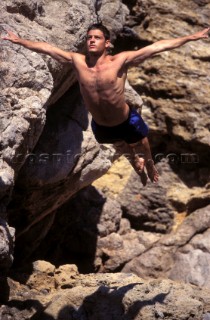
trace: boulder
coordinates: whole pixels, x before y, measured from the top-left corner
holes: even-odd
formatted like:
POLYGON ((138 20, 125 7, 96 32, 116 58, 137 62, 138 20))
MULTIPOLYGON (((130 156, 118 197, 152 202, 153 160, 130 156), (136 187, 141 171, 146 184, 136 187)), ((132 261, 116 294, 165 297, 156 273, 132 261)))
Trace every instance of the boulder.
POLYGON ((72 265, 61 266, 52 273, 45 272, 49 269, 43 268, 45 262, 41 260, 39 270, 32 268, 32 274, 28 280, 25 272, 25 279, 24 283, 20 283, 21 273, 13 275, 13 279, 9 277, 10 295, 10 301, 8 305, 2 305, 0 308, 0 318, 5 319, 9 316, 11 320, 28 319, 58 320, 77 319, 100 319, 104 320, 119 319, 146 319, 150 320, 157 319, 179 320, 184 319, 192 319, 205 320, 209 318, 210 304, 210 290, 187 284, 162 279, 158 280, 146 280, 130 273, 80 274, 78 272, 76 266, 72 265), (57 279, 58 272, 60 276, 59 279, 66 279, 67 286, 60 287, 52 284, 60 283, 57 279), (18 296, 16 291, 18 287, 18 296))
POLYGON ((124 272, 132 272, 141 277, 153 277, 157 278, 166 277, 170 278, 174 280, 179 280, 200 286, 210 287, 209 276, 209 264, 208 262, 210 257, 208 241, 209 241, 210 215, 210 206, 206 207, 195 211, 185 218, 178 228, 169 234, 163 236, 149 249, 142 254, 126 264, 122 270, 124 272))

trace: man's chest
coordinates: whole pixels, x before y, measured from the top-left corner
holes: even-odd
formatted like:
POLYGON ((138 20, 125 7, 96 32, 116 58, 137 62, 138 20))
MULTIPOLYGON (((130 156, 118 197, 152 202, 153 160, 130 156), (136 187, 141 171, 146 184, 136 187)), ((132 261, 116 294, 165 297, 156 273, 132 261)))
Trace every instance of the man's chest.
POLYGON ((107 65, 105 64, 101 66, 90 68, 89 67, 84 65, 82 69, 78 70, 78 79, 82 87, 91 88, 97 90, 104 90, 108 89, 112 86, 114 86, 118 83, 122 81, 123 81, 125 74, 118 65, 111 63, 107 65))

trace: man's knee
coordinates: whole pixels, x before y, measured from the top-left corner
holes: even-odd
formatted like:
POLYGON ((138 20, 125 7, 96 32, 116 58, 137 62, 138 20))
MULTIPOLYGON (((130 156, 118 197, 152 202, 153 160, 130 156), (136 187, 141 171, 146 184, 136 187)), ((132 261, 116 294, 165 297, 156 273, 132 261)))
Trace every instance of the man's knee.
POLYGON ((130 147, 133 148, 137 147, 137 146, 141 145, 141 141, 140 141, 133 143, 129 144, 130 147))
POLYGON ((114 143, 114 147, 116 148, 120 148, 125 146, 127 144, 123 141, 118 141, 114 143))

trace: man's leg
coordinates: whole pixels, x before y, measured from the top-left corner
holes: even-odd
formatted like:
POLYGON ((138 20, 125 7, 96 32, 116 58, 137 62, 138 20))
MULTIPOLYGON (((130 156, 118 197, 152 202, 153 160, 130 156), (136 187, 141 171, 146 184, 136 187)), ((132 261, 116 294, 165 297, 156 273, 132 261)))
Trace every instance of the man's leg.
POLYGON ((137 163, 135 164, 141 168, 142 164, 142 156, 143 156, 145 163, 144 163, 146 167, 148 176, 152 182, 157 182, 159 177, 158 171, 157 170, 154 164, 154 161, 153 161, 150 147, 149 142, 147 137, 144 137, 143 139, 138 142, 133 144, 129 144, 129 145, 132 149, 134 154, 137 155, 135 162, 137 163))
POLYGON ((130 146, 130 145, 123 141, 121 141, 116 143, 115 142, 114 146, 118 154, 118 155, 122 155, 125 156, 132 166, 136 172, 140 177, 142 184, 145 186, 147 182, 147 176, 144 169, 144 162, 145 164, 144 158, 139 155, 141 154, 136 154, 134 148, 130 146))

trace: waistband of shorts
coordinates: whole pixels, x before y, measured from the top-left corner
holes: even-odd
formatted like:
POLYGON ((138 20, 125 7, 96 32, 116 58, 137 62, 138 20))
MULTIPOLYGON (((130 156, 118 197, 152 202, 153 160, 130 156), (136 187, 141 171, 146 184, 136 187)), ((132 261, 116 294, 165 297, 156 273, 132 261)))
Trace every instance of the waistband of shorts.
POLYGON ((115 126, 104 126, 99 124, 92 118, 91 122, 95 125, 102 128, 118 128, 126 124, 130 121, 130 116, 131 118, 132 113, 138 114, 139 113, 135 110, 137 109, 131 108, 129 108, 129 111, 127 119, 121 123, 115 126))

